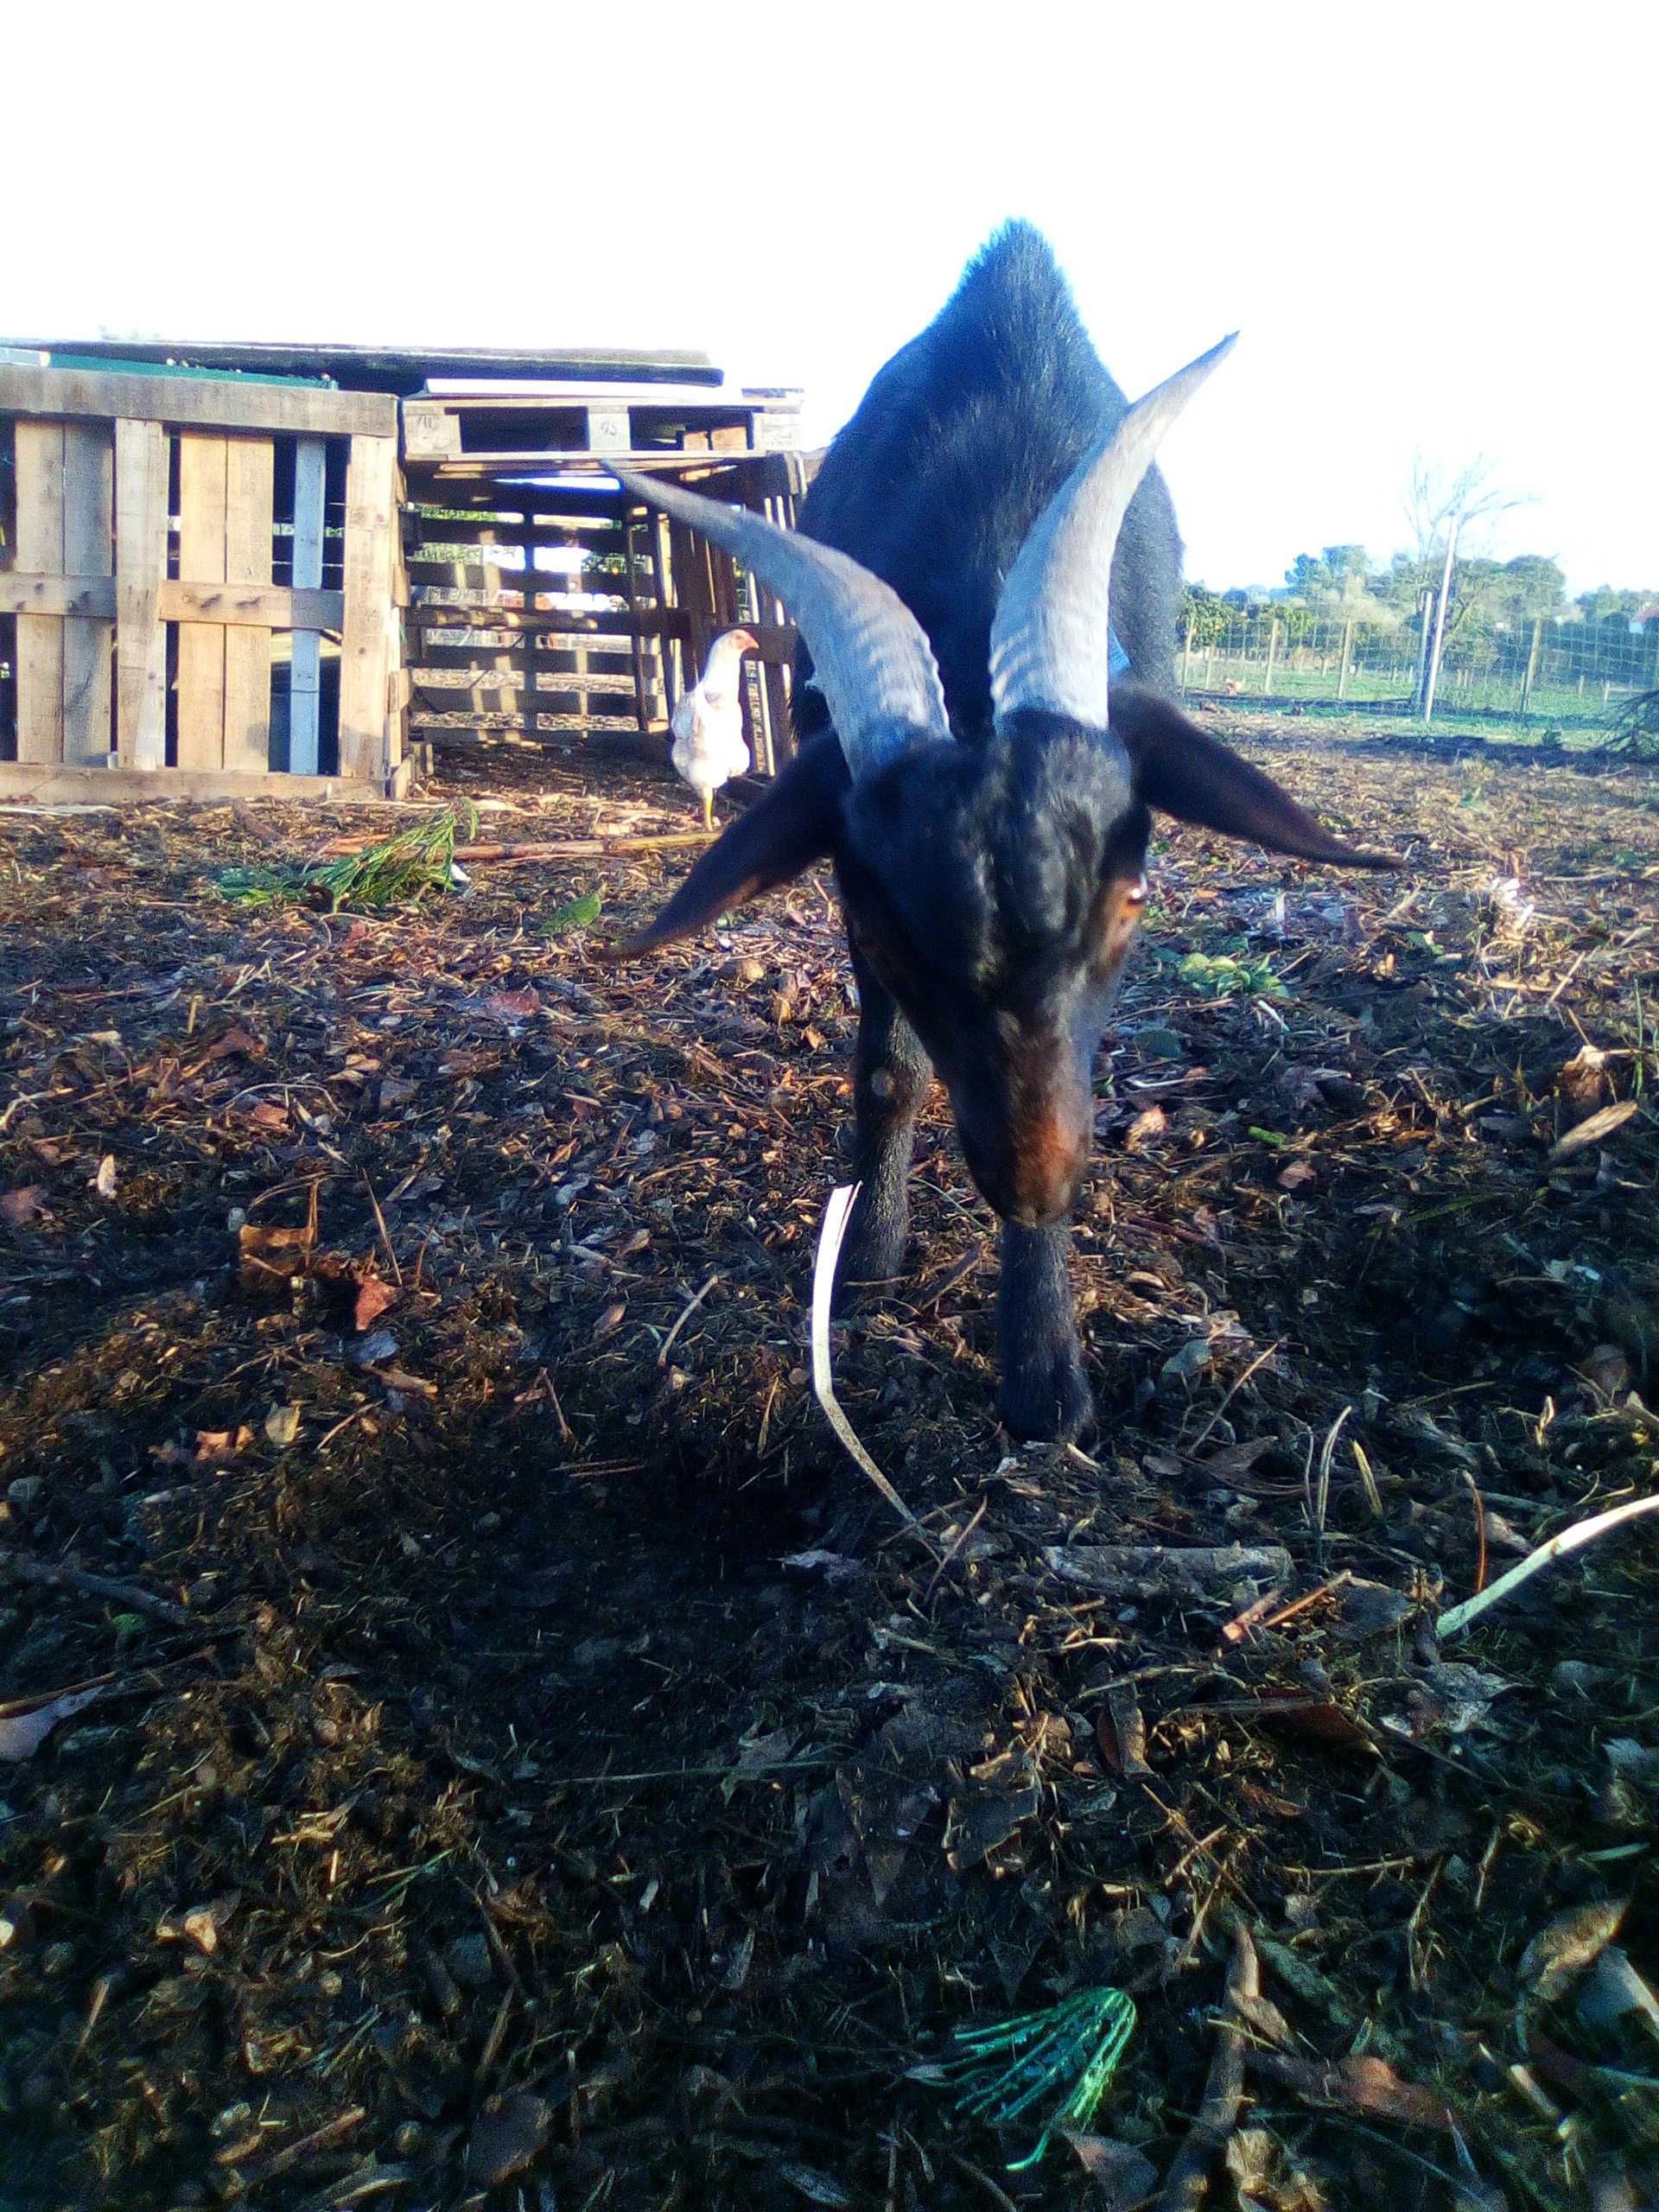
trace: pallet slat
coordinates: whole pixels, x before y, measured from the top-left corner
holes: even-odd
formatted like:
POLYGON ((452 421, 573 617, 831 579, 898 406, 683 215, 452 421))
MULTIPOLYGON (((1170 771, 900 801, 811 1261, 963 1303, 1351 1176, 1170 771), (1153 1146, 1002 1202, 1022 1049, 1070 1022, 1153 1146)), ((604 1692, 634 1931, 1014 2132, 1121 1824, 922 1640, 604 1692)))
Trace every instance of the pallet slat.
POLYGON ((0 365, 0 412, 46 420, 83 418, 143 420, 183 429, 396 436, 397 402, 391 396, 264 384, 251 378, 177 378, 135 372, 0 365))
MULTIPOLYGON (((505 733, 530 730, 529 716, 517 713, 451 712, 418 708, 411 709, 410 719, 411 728, 429 730, 486 731, 505 733)), ((578 734, 588 730, 639 733, 638 717, 569 715, 538 710, 534 720, 535 730, 578 734)))
POLYGON ((442 626, 423 620, 415 634, 417 644, 426 651, 519 651, 531 653, 579 651, 630 654, 640 633, 632 626, 615 632, 566 632, 549 628, 514 629, 495 625, 442 626))
MULTIPOLYGON (((15 452, 17 556, 20 563, 58 569, 62 564, 64 517, 64 446, 61 423, 21 422, 16 425, 15 452)), ((63 630, 60 622, 20 615, 16 627, 17 749, 19 760, 52 763, 63 759, 63 630)))
POLYGON ((407 671, 416 686, 427 692, 522 690, 543 694, 550 692, 623 696, 632 699, 637 690, 632 672, 601 674, 582 670, 568 671, 527 665, 522 662, 508 669, 480 662, 446 668, 415 666, 407 671))
MULTIPOLYGON (((199 432, 185 432, 179 437, 179 562, 182 574, 211 582, 226 582, 226 535, 228 501, 228 441, 199 432)), ((221 626, 198 625, 178 634, 176 668, 176 761, 180 769, 210 770, 225 766, 226 632, 221 626)))
POLYGON ((397 447, 392 438, 353 436, 347 472, 344 619, 340 677, 340 764, 342 773, 362 778, 385 772, 390 674, 393 663, 391 626, 397 616, 392 602, 397 447))
POLYGON ((124 418, 117 421, 115 445, 116 519, 117 737, 120 766, 148 771, 165 766, 166 632, 160 617, 160 599, 166 579, 168 518, 168 455, 167 438, 159 422, 124 418))
MULTIPOLYGON (((272 630, 307 627, 339 633, 343 621, 343 594, 321 591, 294 591, 275 585, 236 587, 173 580, 161 582, 157 611, 160 620, 236 626, 246 625, 272 630)), ((113 621, 117 613, 118 590, 113 578, 72 575, 37 575, 17 569, 0 572, 0 613, 83 616, 113 621)))
MULTIPOLYGON (((321 586, 324 538, 327 448, 320 439, 302 439, 296 442, 295 499, 292 545, 293 583, 296 590, 321 586)), ((289 769, 295 773, 315 773, 320 759, 321 639, 316 630, 296 630, 290 645, 289 737, 289 769)), ((316 628, 342 626, 344 605, 342 594, 340 622, 316 628)))
MULTIPOLYGON (((68 573, 111 577, 113 566, 113 436, 107 425, 73 423, 64 424, 64 515, 62 565, 68 573)), ((67 764, 107 766, 113 742, 113 606, 107 619, 66 618, 63 622, 63 759, 67 764)))
POLYGON ((142 773, 127 766, 95 768, 0 761, 0 798, 14 798, 39 804, 145 801, 161 804, 217 802, 233 798, 356 801, 378 800, 386 795, 383 779, 366 781, 336 778, 294 777, 278 772, 166 771, 162 774, 142 773))
MULTIPOLYGON (((271 582, 274 515, 274 447, 270 437, 231 440, 226 455, 226 580, 231 583, 268 587, 271 582)), ((245 624, 224 631, 225 685, 223 766, 230 771, 264 772, 270 766, 270 730, 272 648, 270 628, 245 624)))

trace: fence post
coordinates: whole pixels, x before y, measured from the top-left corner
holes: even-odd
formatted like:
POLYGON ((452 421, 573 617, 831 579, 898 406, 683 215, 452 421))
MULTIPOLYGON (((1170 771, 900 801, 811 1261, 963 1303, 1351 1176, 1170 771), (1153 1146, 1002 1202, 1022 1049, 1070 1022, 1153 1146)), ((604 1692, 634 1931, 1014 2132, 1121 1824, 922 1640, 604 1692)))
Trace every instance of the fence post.
POLYGON ((1205 685, 1207 693, 1214 690, 1217 637, 1213 633, 1209 642, 1205 685))
POLYGON ((1184 692, 1190 688, 1190 669, 1193 637, 1193 626, 1190 616, 1185 628, 1183 642, 1180 687, 1184 692))
POLYGON ((1281 626, 1278 619, 1274 617, 1271 622, 1262 689, 1264 696, 1271 695, 1273 677, 1281 626))
POLYGON ((1351 673, 1354 625, 1353 620, 1351 616, 1344 621, 1343 632, 1337 695, 1338 701, 1346 699, 1351 673))
POLYGON ((1425 670, 1421 717, 1426 725, 1432 721, 1435 690, 1445 640, 1450 589, 1454 569, 1461 512, 1454 512, 1450 521, 1445 563, 1437 605, 1433 636, 1425 670))
POLYGON ((1542 616, 1535 617, 1518 712, 1519 717, 1524 719, 1529 713, 1530 698, 1535 683, 1541 648, 1542 616))

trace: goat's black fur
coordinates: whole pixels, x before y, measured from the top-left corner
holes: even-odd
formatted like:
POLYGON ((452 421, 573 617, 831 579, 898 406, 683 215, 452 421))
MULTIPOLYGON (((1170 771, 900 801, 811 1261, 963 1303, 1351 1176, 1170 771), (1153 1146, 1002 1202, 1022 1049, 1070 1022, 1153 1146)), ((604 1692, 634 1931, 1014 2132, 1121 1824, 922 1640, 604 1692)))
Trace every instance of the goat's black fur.
POLYGON ((1004 1222, 999 1317, 1004 1420, 1025 1437, 1070 1436, 1089 1421, 1090 1403, 1067 1275, 1068 1220, 1093 1133, 1092 1066, 1142 897, 1150 806, 1312 858, 1357 859, 1266 778, 1198 731, 1169 699, 1180 547, 1163 481, 1149 472, 1128 511, 1112 566, 1112 620, 1135 680, 1113 690, 1109 730, 1027 709, 994 728, 988 664, 992 623, 1002 585, 1033 523, 1074 467, 1127 410, 1123 395, 1097 359, 1046 245, 1027 225, 1011 224, 982 251, 937 321, 889 361, 830 451, 802 511, 801 529, 883 577, 918 617, 938 657, 953 736, 919 742, 854 783, 803 655, 796 691, 801 748, 770 790, 702 859, 632 950, 667 942, 828 854, 835 860, 861 1001, 855 1086, 860 1197, 842 1255, 843 1282, 886 1281, 903 1266, 913 1124, 933 1069, 946 1083, 970 1172, 1004 1222))
MULTIPOLYGON (((800 512, 801 531, 851 556, 899 590, 927 632, 938 662, 954 732, 976 741, 989 734, 988 642, 999 592, 1033 521, 1080 460, 1127 410, 1127 397, 1100 361, 1046 242, 1028 223, 1007 224, 976 257, 940 315, 876 373, 861 405, 830 447, 800 512)), ((1129 503, 1110 576, 1113 624, 1137 679, 1163 690, 1172 682, 1183 553, 1168 491, 1154 467, 1129 503)), ((798 690, 803 734, 827 724, 821 696, 798 690)))

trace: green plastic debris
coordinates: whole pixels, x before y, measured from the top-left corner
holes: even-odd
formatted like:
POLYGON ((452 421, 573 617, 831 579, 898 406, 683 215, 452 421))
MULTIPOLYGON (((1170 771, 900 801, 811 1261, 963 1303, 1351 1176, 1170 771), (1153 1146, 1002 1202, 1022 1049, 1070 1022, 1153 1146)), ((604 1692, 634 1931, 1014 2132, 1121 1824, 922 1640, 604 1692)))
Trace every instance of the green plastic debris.
POLYGON ((920 2077, 957 2089, 956 2109, 995 2127, 1012 2126, 1055 2095, 1064 2099, 1051 2113, 1033 2150, 1005 2168, 1012 2174, 1036 2165, 1058 2130, 1086 2130, 1112 2081, 1137 2023, 1133 1999, 1117 1988, 1102 1986, 1079 1992, 1051 2007, 996 2023, 958 2028, 950 2038, 960 2055, 916 2071, 920 2077))

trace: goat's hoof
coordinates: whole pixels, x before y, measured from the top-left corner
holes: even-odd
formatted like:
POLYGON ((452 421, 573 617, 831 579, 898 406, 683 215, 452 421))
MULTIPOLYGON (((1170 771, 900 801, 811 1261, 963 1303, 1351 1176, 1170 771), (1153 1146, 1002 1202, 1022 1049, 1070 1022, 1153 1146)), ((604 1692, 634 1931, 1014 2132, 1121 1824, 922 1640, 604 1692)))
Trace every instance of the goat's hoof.
POLYGON ((1015 1439, 1022 1442, 1071 1441, 1092 1433, 1095 1424, 1093 1395, 1079 1355, 1075 1348, 1022 1374, 1004 1376, 1000 1404, 1003 1424, 1015 1439))

